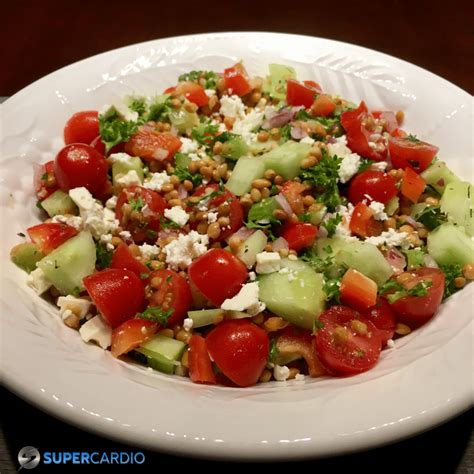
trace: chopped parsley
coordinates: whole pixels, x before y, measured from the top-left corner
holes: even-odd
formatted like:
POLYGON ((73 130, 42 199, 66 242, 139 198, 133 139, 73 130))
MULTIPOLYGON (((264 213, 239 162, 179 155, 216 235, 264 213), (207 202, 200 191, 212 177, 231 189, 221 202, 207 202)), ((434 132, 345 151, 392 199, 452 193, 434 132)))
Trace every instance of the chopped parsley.
POLYGON ((279 354, 279 350, 277 346, 277 343, 275 339, 272 339, 270 343, 270 345, 268 357, 268 362, 273 363, 275 363, 276 359, 277 358, 279 354))
POLYGON ((311 216, 311 214, 307 212, 298 216, 298 220, 302 222, 310 222, 311 216))
POLYGON ((184 74, 180 75, 178 79, 179 82, 191 81, 192 82, 198 82, 202 77, 205 81, 204 89, 216 89, 219 78, 218 74, 212 71, 204 71, 197 70, 184 74))
POLYGON ((388 300, 391 304, 402 298, 410 296, 422 297, 428 295, 428 290, 433 284, 432 280, 424 280, 417 283, 416 285, 409 289, 407 289, 402 285, 395 280, 390 280, 381 286, 380 293, 383 294, 388 294, 388 300))
POLYGON ((445 299, 461 289, 455 286, 454 280, 459 277, 462 277, 463 275, 461 266, 458 264, 451 264, 449 265, 441 265, 440 268, 445 275, 445 287, 444 292, 443 299, 445 299))
POLYGON ((367 158, 361 157, 359 164, 359 167, 357 172, 358 174, 366 170, 372 166, 376 162, 367 158))
POLYGON ((75 298, 76 296, 76 298, 80 296, 81 290, 78 286, 74 287, 71 293, 75 298))
POLYGON ((147 121, 163 121, 168 119, 171 109, 171 97, 168 93, 161 96, 158 96, 155 100, 150 106, 147 118, 147 121))
POLYGON ((142 197, 140 195, 137 199, 133 198, 132 198, 129 200, 129 204, 131 207, 133 211, 139 211, 144 207, 145 203, 142 197))
POLYGON ((319 330, 324 328, 325 327, 324 323, 319 320, 320 319, 315 319, 313 322, 312 334, 315 335, 319 330))
POLYGON ((167 327, 167 322, 169 318, 173 313, 175 309, 172 309, 165 311, 160 307, 150 306, 143 312, 137 315, 138 318, 160 323, 163 327, 167 327))
POLYGON ((145 272, 141 272, 139 276, 140 276, 140 279, 144 280, 148 278, 149 278, 150 274, 145 272))
POLYGON ((291 136, 291 125, 289 124, 287 124, 280 128, 280 140, 283 142, 290 140, 291 136))
POLYGON ((106 245, 100 242, 96 242, 96 266, 101 270, 109 267, 111 263, 112 259, 113 252, 107 249, 106 245))
POLYGON ((416 137, 416 135, 409 134, 405 139, 415 144, 422 142, 416 137))
POLYGON ((162 217, 160 219, 160 228, 165 229, 178 229, 180 228, 179 224, 178 224, 171 220, 166 219, 162 217))
POLYGON ((324 221, 321 225, 326 229, 328 233, 328 237, 332 237, 335 233, 338 224, 342 222, 342 217, 338 212, 334 217, 332 217, 325 222, 324 221))
POLYGON ((196 140, 200 144, 208 147, 212 145, 219 128, 218 125, 213 124, 204 122, 200 124, 192 129, 191 134, 192 138, 196 140))
POLYGON ((406 255, 407 261, 407 269, 410 270, 418 268, 424 265, 424 258, 425 254, 423 250, 419 249, 406 249, 401 251, 406 255))
POLYGON ((326 296, 326 300, 340 305, 340 284, 341 278, 326 278, 323 286, 323 290, 326 296))
POLYGON ((199 186, 202 182, 203 178, 201 174, 198 173, 194 174, 190 173, 190 172, 187 167, 177 165, 173 174, 177 176, 180 180, 182 182, 186 180, 188 180, 192 182, 194 186, 195 187, 199 186))
POLYGON ((295 116, 295 120, 305 121, 309 120, 313 118, 307 111, 306 109, 302 109, 298 111, 295 116))
POLYGON ((315 254, 313 250, 309 249, 304 252, 301 256, 300 259, 305 262, 309 264, 317 273, 325 273, 329 271, 334 265, 334 258, 331 254, 324 257, 321 257, 315 254))
POLYGON ((420 213, 416 216, 416 220, 424 225, 427 229, 431 231, 438 227, 447 221, 446 214, 442 213, 440 207, 428 206, 420 213))
POLYGON ((48 180, 48 176, 49 176, 48 172, 44 172, 46 173, 43 173, 40 179, 43 181, 47 181, 48 180))
POLYGON ((133 97, 128 105, 129 109, 138 113, 140 117, 146 116, 145 115, 147 111, 146 99, 142 97, 133 97))
POLYGON ((279 208, 278 202, 273 198, 267 198, 255 204, 253 204, 248 213, 248 220, 246 223, 247 228, 251 228, 260 229, 268 232, 271 239, 275 238, 272 232, 272 225, 277 225, 282 224, 280 220, 274 217, 273 212, 279 208))
POLYGON ((132 135, 136 133, 138 129, 138 125, 142 122, 127 121, 120 118, 115 111, 115 113, 103 115, 99 115, 99 132, 106 149, 106 155, 117 144, 128 141, 132 135))

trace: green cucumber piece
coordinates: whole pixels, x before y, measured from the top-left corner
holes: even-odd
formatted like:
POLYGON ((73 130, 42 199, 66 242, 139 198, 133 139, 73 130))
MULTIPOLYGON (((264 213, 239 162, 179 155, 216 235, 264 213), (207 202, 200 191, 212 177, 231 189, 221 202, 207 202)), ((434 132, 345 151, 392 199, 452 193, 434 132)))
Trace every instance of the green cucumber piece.
POLYGON ((327 212, 327 207, 323 206, 320 210, 316 211, 309 212, 309 222, 314 225, 319 225, 322 221, 327 212))
POLYGON ((96 247, 90 232, 82 232, 68 240, 38 262, 37 266, 43 271, 46 277, 56 288, 63 295, 68 295, 75 291, 84 289, 83 282, 83 278, 91 274, 95 271, 96 254, 96 247))
POLYGON ((169 118, 173 126, 181 133, 189 132, 193 128, 200 124, 199 117, 196 112, 189 112, 183 109, 174 110, 169 113, 169 118))
POLYGON ((419 215, 428 207, 428 204, 424 203, 417 203, 415 204, 414 204, 411 211, 410 216, 416 220, 419 215))
POLYGON ((451 223, 445 223, 432 231, 428 236, 427 243, 428 252, 439 265, 443 265, 458 264, 462 266, 474 262, 474 241, 465 233, 463 228, 451 223))
POLYGON ((296 72, 293 67, 284 65, 276 64, 269 64, 269 76, 267 76, 264 82, 263 89, 264 92, 270 94, 271 97, 281 100, 284 100, 286 97, 286 81, 289 79, 296 79, 296 72))
POLYGON ((241 157, 249 153, 249 147, 241 136, 237 136, 232 138, 223 144, 222 150, 220 154, 224 157, 231 160, 237 160, 241 157))
POLYGON ((184 168, 187 169, 189 164, 192 161, 188 154, 181 153, 177 152, 174 157, 175 159, 175 163, 176 167, 184 168))
POLYGON ((446 163, 441 161, 437 161, 421 173, 421 177, 425 180, 427 184, 432 186, 439 194, 443 194, 445 188, 447 184, 454 182, 459 181, 459 178, 447 167, 446 163))
POLYGON ((277 272, 260 276, 259 281, 259 298, 266 306, 272 312, 300 327, 311 330, 316 319, 325 310, 325 294, 323 290, 324 279, 322 275, 316 272, 308 265, 301 261, 294 261, 287 259, 282 259, 282 267, 289 269, 288 273, 277 272))
POLYGON ((51 217, 58 215, 64 215, 69 214, 74 215, 78 215, 79 211, 76 205, 69 196, 68 194, 61 190, 57 190, 41 202, 41 206, 47 213, 51 217))
POLYGON ((44 255, 38 248, 36 244, 29 242, 25 242, 17 245, 12 248, 10 252, 10 256, 13 263, 23 270, 30 273, 37 268, 36 263, 42 259, 44 255))
POLYGON ((440 201, 441 211, 448 215, 448 221, 453 222, 458 225, 463 227, 468 235, 474 236, 474 219, 473 215, 474 211, 474 186, 468 182, 460 181, 448 183, 440 201))
POLYGON ((237 196, 241 196, 250 191, 252 182, 254 180, 263 177, 265 170, 265 165, 261 157, 243 156, 237 161, 230 178, 225 185, 227 189, 237 196))
POLYGON ((120 177, 127 174, 130 171, 135 170, 142 183, 144 178, 143 163, 140 158, 136 157, 131 157, 126 161, 118 161, 113 163, 112 167, 112 171, 113 183, 117 185, 116 180, 120 177))
POLYGON ((148 365, 154 369, 166 373, 173 374, 176 366, 175 361, 180 360, 187 345, 180 341, 160 335, 156 335, 138 347, 136 351, 148 357, 147 358, 148 365))
POLYGON ((193 328, 197 328, 214 324, 215 318, 224 312, 220 309, 204 309, 198 310, 188 311, 187 315, 193 322, 193 328))
POLYGON ((399 208, 399 201, 400 201, 398 196, 395 196, 389 200, 385 206, 385 213, 389 216, 390 216, 394 215, 399 208))
POLYGON ((254 155, 260 155, 268 152, 272 150, 276 144, 275 143, 275 142, 271 140, 267 140, 266 142, 256 142, 251 144, 250 147, 250 152, 254 155))
POLYGON ((311 148, 310 144, 287 141, 279 147, 261 156, 265 164, 266 169, 272 169, 274 170, 285 179, 293 179, 299 174, 302 162, 309 154, 311 148))
POLYGON ((267 243, 267 237, 263 231, 258 229, 249 237, 248 237, 239 249, 236 255, 241 260, 246 264, 247 268, 251 268, 255 263, 257 254, 263 252, 267 243))

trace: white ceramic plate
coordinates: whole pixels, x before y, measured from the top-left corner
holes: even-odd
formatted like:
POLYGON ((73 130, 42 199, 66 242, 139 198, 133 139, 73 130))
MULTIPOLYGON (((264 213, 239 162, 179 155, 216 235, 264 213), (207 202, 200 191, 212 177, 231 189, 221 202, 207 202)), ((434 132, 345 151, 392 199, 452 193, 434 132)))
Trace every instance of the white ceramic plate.
POLYGON ((8 261, 9 248, 21 240, 16 234, 39 220, 31 185, 32 162, 51 160, 62 145, 61 134, 66 119, 75 111, 98 107, 130 92, 153 94, 174 83, 180 73, 194 69, 222 69, 242 58, 251 74, 265 74, 268 63, 274 62, 294 65, 301 78, 318 80, 326 91, 337 93, 356 102, 363 98, 371 108, 406 111, 406 129, 441 147, 440 156, 460 175, 472 181, 472 97, 450 83, 422 69, 386 55, 352 45, 310 37, 262 33, 221 33, 172 38, 140 44, 102 54, 61 69, 19 92, 2 106, 1 193, 2 342, 1 355, 2 375, 8 387, 22 397, 63 420, 105 436, 144 447, 186 455, 231 459, 289 459, 324 456, 372 447, 423 431, 467 409, 472 402, 472 321, 473 285, 449 299, 437 316, 423 328, 397 342, 395 349, 384 351, 380 363, 370 372, 351 378, 333 378, 269 384, 247 389, 199 386, 178 377, 167 376, 114 360, 109 353, 83 343, 76 332, 64 326, 53 307, 39 298, 25 285, 25 275, 8 261))

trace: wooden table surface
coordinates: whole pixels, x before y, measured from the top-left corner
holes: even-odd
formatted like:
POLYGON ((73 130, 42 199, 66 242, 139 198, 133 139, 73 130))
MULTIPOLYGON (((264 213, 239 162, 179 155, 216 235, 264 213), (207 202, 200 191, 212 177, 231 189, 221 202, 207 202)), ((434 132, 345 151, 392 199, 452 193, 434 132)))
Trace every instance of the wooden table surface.
MULTIPOLYGON (((0 96, 9 96, 46 74, 73 62, 107 50, 138 42, 170 36, 216 31, 271 31, 295 33, 329 38, 361 45, 387 53, 416 64, 445 78, 472 94, 474 90, 474 62, 471 55, 474 50, 474 1, 418 1, 386 0, 382 2, 278 2, 241 0, 237 2, 213 1, 148 2, 72 0, 17 1, 2 2, 1 51, 0 96)), ((474 473, 474 440, 472 434, 473 411, 470 411, 439 427, 414 438, 368 452, 304 463, 313 472, 330 472, 343 470, 374 472, 413 471, 470 474, 474 473)), ((127 450, 134 449, 89 434, 56 420, 27 404, 6 390, 2 390, 2 433, 0 437, 0 473, 16 472, 18 465, 16 460, 19 449, 28 444, 44 450, 127 450)), ((216 468, 218 464, 146 452, 146 468, 161 466, 216 468)))

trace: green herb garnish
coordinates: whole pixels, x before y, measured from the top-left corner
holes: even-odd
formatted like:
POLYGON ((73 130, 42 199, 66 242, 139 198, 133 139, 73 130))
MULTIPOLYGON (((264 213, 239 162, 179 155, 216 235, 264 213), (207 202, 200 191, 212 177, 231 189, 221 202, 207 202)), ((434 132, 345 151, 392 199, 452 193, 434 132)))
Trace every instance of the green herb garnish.
POLYGON ((178 79, 179 82, 191 81, 192 82, 198 82, 202 77, 205 81, 204 89, 216 89, 217 85, 217 81, 219 80, 219 76, 215 72, 211 71, 202 71, 196 70, 179 76, 178 79))
POLYGON ((273 363, 275 363, 276 359, 278 356, 280 351, 279 350, 277 346, 277 343, 275 339, 273 339, 270 341, 270 345, 268 358, 268 362, 273 363))
POLYGON ((106 155, 117 144, 128 141, 137 131, 141 122, 127 121, 120 118, 116 112, 115 113, 103 115, 99 115, 99 131, 102 141, 105 145, 106 155))
POLYGON ((96 242, 96 266, 100 269, 104 269, 109 267, 111 263, 112 259, 113 251, 107 249, 106 245, 101 242, 96 242))
POLYGON ((142 197, 140 195, 137 199, 133 198, 132 198, 129 200, 129 204, 131 207, 133 211, 139 211, 144 207, 145 203, 142 197))
POLYGON ((160 307, 150 306, 143 312, 138 314, 137 317, 141 319, 149 320, 161 324, 161 326, 165 327, 167 326, 167 322, 169 318, 173 313, 175 309, 172 309, 165 311, 160 307))
POLYGON ((445 275, 445 286, 443 298, 444 300, 461 289, 455 286, 454 280, 459 277, 462 277, 463 275, 461 266, 458 264, 451 264, 449 265, 441 265, 440 268, 445 275))
POLYGON ((339 213, 335 213, 337 214, 321 224, 327 231, 328 233, 328 237, 332 237, 335 233, 338 224, 342 222, 342 217, 339 213))

